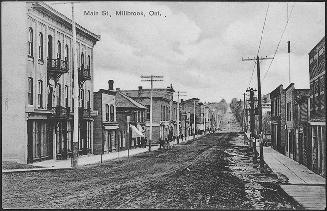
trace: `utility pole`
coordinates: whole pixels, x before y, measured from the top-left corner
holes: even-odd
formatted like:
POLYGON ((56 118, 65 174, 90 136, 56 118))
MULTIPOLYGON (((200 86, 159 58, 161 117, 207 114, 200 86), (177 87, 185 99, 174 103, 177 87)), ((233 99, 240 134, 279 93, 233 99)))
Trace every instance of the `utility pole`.
POLYGON ((257 64, 257 76, 258 94, 258 107, 259 123, 259 127, 258 132, 260 140, 260 169, 263 170, 263 153, 262 128, 262 115, 261 96, 261 87, 260 68, 260 60, 275 59, 272 57, 263 57, 259 58, 258 54, 256 58, 249 59, 251 58, 245 59, 242 58, 242 61, 246 61, 255 60, 257 64))
POLYGON ((149 153, 151 150, 152 134, 152 125, 153 117, 152 119, 153 115, 153 99, 152 101, 153 95, 153 82, 156 81, 164 81, 161 79, 153 79, 156 78, 163 78, 163 76, 157 76, 152 75, 148 76, 141 76, 141 78, 151 78, 149 79, 145 79, 140 81, 150 81, 151 85, 150 96, 150 130, 149 147, 149 153))
POLYGON ((195 134, 196 128, 195 130, 196 124, 195 126, 196 122, 195 120, 196 116, 195 111, 196 111, 195 106, 195 100, 193 101, 194 105, 194 117, 193 126, 194 124, 193 131, 193 140, 195 140, 195 134))
POLYGON ((288 43, 288 50, 289 64, 289 85, 291 82, 291 76, 290 63, 290 41, 286 42, 288 43))
POLYGON ((244 111, 243 114, 244 124, 243 122, 244 126, 244 132, 248 131, 247 130, 247 122, 246 118, 247 120, 246 115, 247 117, 246 112, 247 107, 246 104, 246 93, 243 93, 244 100, 243 103, 244 101, 243 110, 244 111))
POLYGON ((179 126, 180 120, 179 120, 180 118, 179 113, 180 115, 179 106, 180 108, 179 101, 179 97, 181 96, 185 96, 187 95, 182 95, 182 93, 186 93, 187 92, 178 91, 177 94, 177 144, 179 144, 179 137, 180 135, 179 130, 179 126))
POLYGON ((252 88, 249 88, 245 91, 250 92, 250 124, 250 128, 251 136, 250 134, 251 140, 251 142, 250 142, 253 146, 253 162, 255 165, 257 161, 256 144, 256 140, 255 138, 253 143, 252 140, 252 138, 254 138, 255 121, 254 114, 254 91, 257 91, 252 88))
POLYGON ((73 68, 74 76, 73 80, 74 98, 74 114, 73 135, 73 149, 71 165, 74 168, 78 167, 77 166, 77 155, 78 149, 79 129, 79 101, 78 97, 79 93, 78 72, 77 65, 77 51, 76 46, 77 48, 76 41, 76 29, 74 17, 74 4, 75 3, 71 2, 72 8, 72 23, 73 43, 73 68))

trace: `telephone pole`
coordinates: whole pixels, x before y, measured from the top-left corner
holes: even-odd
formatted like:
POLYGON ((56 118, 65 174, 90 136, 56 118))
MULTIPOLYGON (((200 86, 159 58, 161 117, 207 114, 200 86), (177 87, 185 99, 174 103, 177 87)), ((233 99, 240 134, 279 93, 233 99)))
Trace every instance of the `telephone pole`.
POLYGON ((163 76, 160 76, 151 75, 147 76, 141 76, 141 78, 146 78, 148 79, 144 79, 140 81, 149 81, 151 85, 150 96, 150 130, 149 147, 149 151, 151 151, 152 132, 152 125, 153 109, 153 99, 152 101, 153 95, 153 82, 158 81, 164 81, 161 79, 153 79, 156 78, 163 78, 163 76))
POLYGON ((179 124, 180 122, 179 117, 180 119, 179 113, 180 115, 179 106, 180 108, 179 103, 179 97, 181 96, 185 96, 187 95, 183 94, 187 92, 178 91, 177 94, 177 144, 179 144, 179 135, 180 137, 179 128, 179 124))
POLYGON ((254 91, 257 91, 252 88, 249 88, 245 91, 250 92, 250 125, 250 132, 251 142, 250 142, 253 146, 253 163, 256 164, 257 160, 256 145, 256 141, 254 132, 255 126, 254 106, 254 91), (252 142, 252 138, 254 138, 254 142, 252 142))
POLYGON ((262 60, 275 59, 272 57, 263 57, 259 58, 258 54, 256 57, 251 59, 252 58, 243 59, 242 57, 242 61, 248 61, 255 60, 257 65, 257 76, 258 94, 258 109, 259 121, 259 125, 258 132, 260 140, 260 168, 262 171, 263 167, 263 153, 262 128, 262 115, 261 96, 261 87, 260 68, 260 60, 262 60))
POLYGON ((74 100, 74 114, 73 135, 73 149, 71 164, 73 168, 77 167, 77 159, 79 132, 79 101, 78 97, 79 93, 78 72, 77 65, 77 56, 76 33, 76 29, 74 17, 74 4, 75 3, 71 2, 72 8, 72 23, 73 43, 73 68, 74 76, 73 80, 74 100))

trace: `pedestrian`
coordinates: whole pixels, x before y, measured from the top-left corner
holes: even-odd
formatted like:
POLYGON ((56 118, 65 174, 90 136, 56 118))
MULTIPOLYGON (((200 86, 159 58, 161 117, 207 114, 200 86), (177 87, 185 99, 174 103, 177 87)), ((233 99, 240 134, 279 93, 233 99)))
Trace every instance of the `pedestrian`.
POLYGON ((159 149, 163 148, 163 141, 160 137, 159 140, 159 149))
POLYGON ((147 141, 147 137, 145 137, 144 140, 143 147, 146 148, 147 141))

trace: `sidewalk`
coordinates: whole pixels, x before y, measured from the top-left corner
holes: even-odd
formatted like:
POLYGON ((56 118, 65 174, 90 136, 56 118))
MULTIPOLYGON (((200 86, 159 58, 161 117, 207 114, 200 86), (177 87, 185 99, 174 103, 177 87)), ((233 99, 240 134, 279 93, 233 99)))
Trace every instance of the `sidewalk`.
MULTIPOLYGON (((47 160, 45 161, 32 163, 31 165, 44 167, 42 168, 20 169, 18 169, 2 170, 2 173, 17 172, 43 171, 49 170, 66 169, 72 169, 71 164, 71 159, 66 159, 68 160, 47 160)), ((79 156, 77 162, 78 166, 82 166, 92 164, 101 163, 101 155, 96 155, 91 154, 87 155, 79 156)), ((128 150, 123 150, 125 151, 107 153, 102 155, 102 160, 103 162, 128 156, 128 150)), ((140 148, 130 149, 129 152, 129 156, 131 156, 142 153, 146 152, 149 150, 147 146, 146 148, 140 148)), ((194 138, 192 137, 194 136, 189 136, 185 140, 181 141, 180 139, 179 143, 181 143, 186 142, 194 138)), ((159 145, 152 145, 151 150, 154 151, 159 149, 159 145)), ((177 144, 177 140, 170 142, 171 145, 175 145, 177 144)), ((196 135, 195 137, 196 139, 201 137, 204 135, 196 135)))
MULTIPOLYGON (((286 193, 292 197, 298 202, 306 209, 323 210, 326 208, 326 190, 325 186, 326 182, 326 179, 314 173, 304 166, 293 160, 276 151, 270 147, 263 147, 264 156, 264 160, 266 163, 275 173, 285 175, 288 179, 289 184, 281 185, 281 187, 286 193)), ((257 149, 259 153, 259 148, 257 148, 257 149)))

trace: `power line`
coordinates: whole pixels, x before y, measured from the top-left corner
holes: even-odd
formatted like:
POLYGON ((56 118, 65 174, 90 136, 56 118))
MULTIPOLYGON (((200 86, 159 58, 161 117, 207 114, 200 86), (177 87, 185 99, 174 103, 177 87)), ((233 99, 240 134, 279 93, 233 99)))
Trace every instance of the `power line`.
POLYGON ((265 27, 266 23, 267 16, 269 8, 269 2, 266 10, 265 18, 263 26, 261 33, 261 36, 259 45, 257 53, 257 57, 259 54, 259 53, 261 46, 262 41, 265 27))
MULTIPOLYGON (((275 58, 275 54, 276 55, 279 48, 279 46, 283 37, 284 34, 286 30, 288 24, 291 17, 291 15, 295 5, 295 3, 294 3, 290 12, 290 15, 288 17, 282 33, 279 41, 274 53, 273 58, 275 58)), ((265 74, 263 78, 263 80, 266 78, 267 74, 269 71, 274 60, 275 59, 272 59, 267 70, 266 70, 265 74)))
MULTIPOLYGON (((261 34, 258 48, 257 53, 257 57, 260 51, 262 41, 265 27, 268 13, 269 7, 269 3, 268 3, 265 15, 265 17, 263 25, 261 32, 261 34)), ((248 88, 249 87, 252 81, 255 68, 256 66, 254 61, 254 64, 251 75, 250 80, 248 84, 248 88)))

